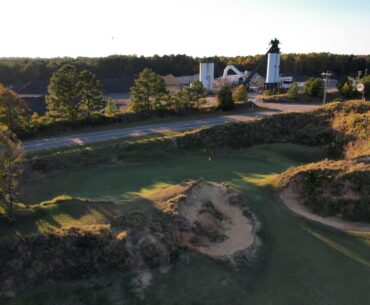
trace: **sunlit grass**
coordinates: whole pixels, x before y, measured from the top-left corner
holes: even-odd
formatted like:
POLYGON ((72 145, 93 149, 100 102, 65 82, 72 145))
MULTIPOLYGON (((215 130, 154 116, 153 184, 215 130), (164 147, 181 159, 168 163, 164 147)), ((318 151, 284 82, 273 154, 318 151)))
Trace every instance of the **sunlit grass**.
POLYGON ((128 192, 124 194, 124 197, 127 199, 137 197, 137 196, 146 197, 158 192, 170 186, 171 186, 171 184, 164 182, 158 182, 146 187, 144 187, 139 190, 140 191, 134 192, 128 192))
POLYGON ((59 195, 55 197, 50 200, 41 202, 39 205, 39 206, 43 207, 47 207, 51 205, 60 203, 72 200, 73 198, 71 196, 63 194, 64 195, 59 195))
POLYGON ((324 235, 307 228, 308 227, 303 227, 305 231, 316 237, 318 239, 327 245, 331 248, 352 259, 364 265, 369 268, 370 268, 370 260, 365 259, 350 249, 329 238, 324 236, 324 235))
POLYGON ((1 204, 0 205, 0 215, 4 215, 6 212, 5 205, 1 204))
POLYGON ((349 235, 355 237, 359 239, 365 244, 369 246, 370 246, 370 232, 358 232, 350 231, 346 233, 349 235))
POLYGON ((58 229, 58 227, 49 223, 46 219, 38 219, 40 220, 36 220, 35 223, 37 231, 37 232, 42 233, 53 231, 57 229, 58 229))
POLYGON ((66 228, 74 226, 78 227, 109 224, 113 218, 120 210, 119 206, 109 202, 93 201, 82 198, 74 198, 68 195, 59 195, 48 201, 44 201, 39 204, 26 205, 17 203, 15 210, 15 224, 4 229, 0 238, 5 238, 13 236, 23 237, 29 234, 51 232, 62 228, 66 228))
POLYGON ((265 174, 258 174, 254 173, 246 175, 242 173, 238 172, 235 173, 245 182, 260 187, 264 187, 268 186, 277 187, 279 186, 278 174, 277 173, 265 174))

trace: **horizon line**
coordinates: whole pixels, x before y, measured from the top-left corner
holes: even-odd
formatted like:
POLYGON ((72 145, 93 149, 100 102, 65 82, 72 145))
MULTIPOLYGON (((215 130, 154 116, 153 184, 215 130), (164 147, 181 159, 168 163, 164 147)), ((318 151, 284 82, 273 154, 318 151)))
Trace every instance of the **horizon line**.
MULTIPOLYGON (((0 60, 7 59, 61 59, 65 58, 74 59, 91 59, 112 57, 119 56, 135 57, 139 58, 142 57, 146 58, 158 56, 158 57, 173 56, 184 56, 191 57, 197 59, 217 57, 229 57, 233 58, 238 57, 247 57, 264 56, 266 53, 259 53, 252 55, 251 54, 245 55, 216 55, 206 56, 190 55, 183 53, 171 53, 159 55, 160 54, 146 55, 139 55, 134 53, 132 54, 113 54, 102 56, 85 56, 81 55, 75 56, 64 55, 47 57, 37 56, 0 56, 0 60)), ((370 56, 370 53, 366 54, 358 53, 334 53, 326 51, 322 51, 318 52, 314 51, 312 52, 282 52, 279 54, 286 55, 299 55, 320 54, 324 54, 344 56, 366 56, 364 57, 370 56)))

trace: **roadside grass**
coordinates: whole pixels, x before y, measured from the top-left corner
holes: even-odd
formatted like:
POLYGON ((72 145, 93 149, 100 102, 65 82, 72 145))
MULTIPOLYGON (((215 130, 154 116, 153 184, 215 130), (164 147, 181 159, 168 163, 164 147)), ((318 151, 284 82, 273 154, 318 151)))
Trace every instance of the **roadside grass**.
POLYGON ((46 137, 69 136, 77 135, 77 134, 93 132, 114 130, 115 129, 135 127, 139 127, 147 125, 153 125, 166 123, 181 122, 192 120, 196 120, 217 117, 225 115, 240 114, 244 114, 258 112, 267 110, 272 111, 271 109, 262 107, 255 105, 254 108, 249 108, 249 104, 242 102, 236 102, 236 106, 233 110, 226 112, 216 109, 208 111, 198 112, 193 112, 189 114, 178 115, 156 116, 150 117, 146 119, 136 121, 128 122, 121 122, 105 125, 79 127, 75 129, 67 130, 63 130, 44 132, 42 134, 25 139, 28 140, 35 140, 42 139, 46 137))
MULTIPOLYGON (((278 174, 293 166, 322 159, 323 154, 319 149, 289 144, 258 145, 248 149, 209 154, 180 155, 174 158, 137 164, 119 165, 72 170, 52 180, 32 186, 31 202, 47 201, 61 194, 98 202, 110 201, 121 207, 132 207, 132 197, 147 194, 187 179, 200 179, 227 183, 240 190, 262 224, 260 235, 264 245, 255 263, 242 265, 237 269, 226 263, 220 262, 199 254, 183 251, 184 257, 167 274, 157 274, 152 284, 145 292, 146 298, 142 300, 135 298, 127 289, 127 280, 124 275, 115 273, 105 274, 93 280, 51 284, 47 290, 28 291, 14 300, 0 303, 11 305, 81 304, 164 304, 203 304, 222 305, 226 304, 283 305, 289 304, 328 305, 369 304, 370 300, 370 250, 369 236, 364 235, 341 232, 293 215, 281 202, 276 191, 276 178, 278 174)), ((66 210, 61 213, 68 218, 74 211, 66 210)), ((137 203, 134 208, 141 208, 137 203)))
MULTIPOLYGON (((113 146, 116 144, 121 144, 128 143, 126 144, 138 143, 142 143, 153 140, 158 139, 163 139, 170 138, 176 136, 180 136, 184 134, 189 131, 168 131, 170 132, 156 133, 152 134, 143 136, 131 137, 117 139, 106 141, 93 142, 88 144, 79 145, 75 145, 57 148, 52 148, 39 151, 31 152, 27 153, 27 157, 45 156, 55 154, 60 154, 68 152, 69 153, 76 153, 84 151, 92 151, 113 146)), ((193 131, 199 130, 198 128, 193 131)))
MULTIPOLYGON (((323 98, 321 97, 313 97, 309 96, 302 92, 299 92, 296 98, 291 98, 287 93, 271 95, 272 96, 267 96, 263 95, 259 96, 263 101, 264 102, 280 103, 295 104, 314 104, 321 105, 322 103, 323 98)), ((337 92, 327 92, 327 103, 333 102, 339 100, 341 95, 337 92)))

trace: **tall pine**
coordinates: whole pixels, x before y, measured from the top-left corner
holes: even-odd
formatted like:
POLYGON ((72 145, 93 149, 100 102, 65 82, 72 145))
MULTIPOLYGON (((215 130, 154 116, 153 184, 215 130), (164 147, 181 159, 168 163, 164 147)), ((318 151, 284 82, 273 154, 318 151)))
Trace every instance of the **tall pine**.
POLYGON ((88 116, 97 111, 101 110, 104 106, 103 99, 103 95, 100 83, 92 73, 86 70, 79 73, 73 65, 65 65, 52 75, 48 89, 48 95, 46 98, 48 112, 47 115, 55 119, 66 119, 71 121, 75 121, 80 118, 88 116))

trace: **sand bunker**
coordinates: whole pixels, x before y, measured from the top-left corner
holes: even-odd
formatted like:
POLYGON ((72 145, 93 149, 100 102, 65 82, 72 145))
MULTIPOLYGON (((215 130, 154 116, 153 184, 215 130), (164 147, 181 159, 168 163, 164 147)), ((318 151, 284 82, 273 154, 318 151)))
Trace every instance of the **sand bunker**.
POLYGON ((239 194, 226 185, 211 184, 203 181, 190 181, 185 184, 167 190, 167 194, 171 194, 170 198, 160 204, 164 211, 178 217, 179 226, 179 238, 181 243, 194 250, 210 256, 218 257, 231 256, 240 251, 244 251, 256 243, 257 238, 255 234, 259 226, 255 217, 243 201, 239 194), (175 192, 180 189, 181 193, 175 192))
POLYGON ((370 232, 370 225, 365 223, 353 222, 343 220, 336 217, 324 217, 317 215, 313 213, 303 205, 302 200, 299 195, 290 184, 282 190, 280 197, 286 206, 295 213, 308 219, 327 225, 340 230, 347 231, 366 232, 370 232))

